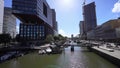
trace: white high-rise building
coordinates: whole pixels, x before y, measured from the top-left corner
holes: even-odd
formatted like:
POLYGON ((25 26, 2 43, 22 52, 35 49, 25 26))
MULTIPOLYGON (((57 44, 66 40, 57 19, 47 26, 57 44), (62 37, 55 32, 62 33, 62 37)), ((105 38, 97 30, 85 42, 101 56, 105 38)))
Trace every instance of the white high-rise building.
POLYGON ((8 34, 10 34, 13 39, 16 35, 16 18, 12 13, 12 8, 6 7, 4 9, 4 13, 3 26, 3 33, 8 34))
POLYGON ((4 0, 0 0, 0 33, 1 35, 3 28, 2 30, 3 26, 3 20, 4 8, 4 0))

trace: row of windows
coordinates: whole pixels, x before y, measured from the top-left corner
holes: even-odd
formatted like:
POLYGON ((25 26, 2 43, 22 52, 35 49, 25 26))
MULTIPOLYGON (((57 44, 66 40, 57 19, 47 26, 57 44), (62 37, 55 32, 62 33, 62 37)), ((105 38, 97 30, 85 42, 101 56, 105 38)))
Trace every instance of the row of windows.
POLYGON ((28 34, 36 34, 36 35, 44 33, 44 31, 42 32, 38 32, 26 31, 22 32, 21 30, 21 33, 28 34))
POLYGON ((38 34, 40 35, 32 34, 21 34, 21 36, 23 36, 27 37, 25 36, 30 37, 44 37, 44 34, 38 34))
POLYGON ((19 27, 24 28, 22 27, 28 28, 26 27, 31 28, 37 28, 35 27, 40 28, 44 28, 44 26, 38 25, 27 25, 21 24, 21 26, 19 27))
POLYGON ((21 7, 17 6, 13 6, 13 9, 21 11, 19 10, 29 12, 27 11, 32 12, 34 11, 34 13, 37 9, 36 8, 26 7, 25 6, 21 7), (23 9, 23 7, 24 7, 24 8, 23 9))
POLYGON ((32 3, 31 4, 27 4, 23 2, 23 3, 16 2, 12 4, 14 5, 12 6, 18 6, 24 8, 26 7, 31 8, 35 8, 36 6, 36 4, 32 3))
POLYGON ((44 31, 44 26, 21 26, 20 28, 21 30, 30 31, 40 31, 38 30, 43 31, 44 31))
POLYGON ((25 40, 25 38, 29 40, 34 39, 34 40, 39 39, 44 39, 44 37, 24 37, 25 40))
POLYGON ((34 13, 36 11, 35 15, 36 13, 37 15, 37 11, 40 16, 39 12, 40 14, 42 11, 41 10, 43 9, 43 13, 45 17, 49 16, 47 14, 48 10, 46 9, 48 8, 46 4, 45 5, 44 1, 40 0, 31 1, 27 0, 13 0, 13 6, 12 6, 14 10, 17 10, 25 12, 33 12, 34 13), (43 7, 44 8, 42 8, 42 7, 43 7), (37 10, 37 8, 38 8, 38 9, 37 10))
POLYGON ((13 4, 17 3, 22 4, 36 4, 38 2, 34 0, 35 1, 31 1, 29 0, 30 1, 22 0, 17 0, 19 1, 13 0, 13 4))
POLYGON ((38 26, 28 25, 30 26, 25 25, 21 25, 20 28, 20 36, 23 37, 31 37, 35 38, 40 37, 44 37, 45 35, 44 30, 44 26, 38 26))
POLYGON ((33 35, 36 36, 41 35, 39 36, 44 36, 44 32, 22 32, 21 30, 20 34, 22 35, 33 36, 33 35))
POLYGON ((32 34, 22 34, 23 33, 20 34, 22 38, 23 36, 26 37, 44 37, 45 36, 44 33, 42 33, 38 35, 36 33, 32 34))
POLYGON ((22 37, 33 38, 35 39, 42 38, 45 36, 41 34, 39 36, 33 35, 25 35, 21 34, 20 36, 22 37))

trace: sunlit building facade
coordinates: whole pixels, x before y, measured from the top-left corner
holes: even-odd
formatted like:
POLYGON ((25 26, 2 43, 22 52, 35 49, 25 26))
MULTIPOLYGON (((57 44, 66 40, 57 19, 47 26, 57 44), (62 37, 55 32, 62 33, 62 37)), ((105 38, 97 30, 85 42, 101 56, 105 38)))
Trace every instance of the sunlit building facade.
POLYGON ((4 14, 3 27, 3 33, 8 34, 10 34, 12 38, 15 38, 16 34, 16 18, 12 13, 12 8, 6 7, 4 9, 4 14))
POLYGON ((110 20, 97 27, 93 30, 92 30, 87 33, 88 39, 101 40, 114 41, 120 40, 120 19, 113 19, 115 20, 110 20))
POLYGON ((115 39, 119 39, 120 37, 119 38, 120 35, 118 35, 120 26, 120 19, 113 19, 115 20, 110 20, 106 22, 100 26, 95 29, 95 38, 101 40, 101 39, 104 40, 102 39, 106 40, 110 40, 111 38, 111 40, 115 39))
POLYGON ((0 35, 3 31, 2 32, 3 29, 3 20, 4 8, 4 0, 0 0, 0 35))
POLYGON ((58 22, 56 20, 56 13, 54 9, 50 9, 52 10, 52 19, 54 32, 54 35, 58 35, 58 22))

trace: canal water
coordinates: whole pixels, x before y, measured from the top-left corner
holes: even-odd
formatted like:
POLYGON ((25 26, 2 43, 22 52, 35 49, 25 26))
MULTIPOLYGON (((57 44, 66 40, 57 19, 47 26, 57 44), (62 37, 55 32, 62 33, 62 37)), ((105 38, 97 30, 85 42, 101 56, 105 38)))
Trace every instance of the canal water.
POLYGON ((22 57, 16 58, 18 59, 13 59, 0 64, 0 68, 117 68, 116 66, 112 64, 108 61, 97 55, 92 52, 89 52, 87 49, 79 47, 75 47, 75 51, 73 52, 70 51, 70 47, 66 48, 65 47, 65 51, 61 54, 51 55, 38 55, 38 53, 36 52, 26 55, 22 57))

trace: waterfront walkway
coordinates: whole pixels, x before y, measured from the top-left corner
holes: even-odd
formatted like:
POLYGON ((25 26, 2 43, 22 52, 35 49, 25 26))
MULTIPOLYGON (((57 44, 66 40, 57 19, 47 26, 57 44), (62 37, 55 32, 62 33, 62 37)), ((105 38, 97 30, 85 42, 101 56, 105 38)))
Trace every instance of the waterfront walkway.
POLYGON ((119 50, 115 50, 115 48, 113 52, 110 52, 110 51, 105 48, 107 47, 101 46, 98 47, 100 48, 96 47, 92 47, 92 48, 104 53, 116 58, 120 60, 120 51, 119 50))
POLYGON ((104 43, 100 41, 91 41, 81 40, 81 42, 85 44, 94 45, 95 44, 97 46, 94 46, 91 48, 102 53, 106 54, 119 60, 120 60, 120 46, 118 44, 118 46, 114 44, 116 43, 112 43, 104 42, 104 43))

